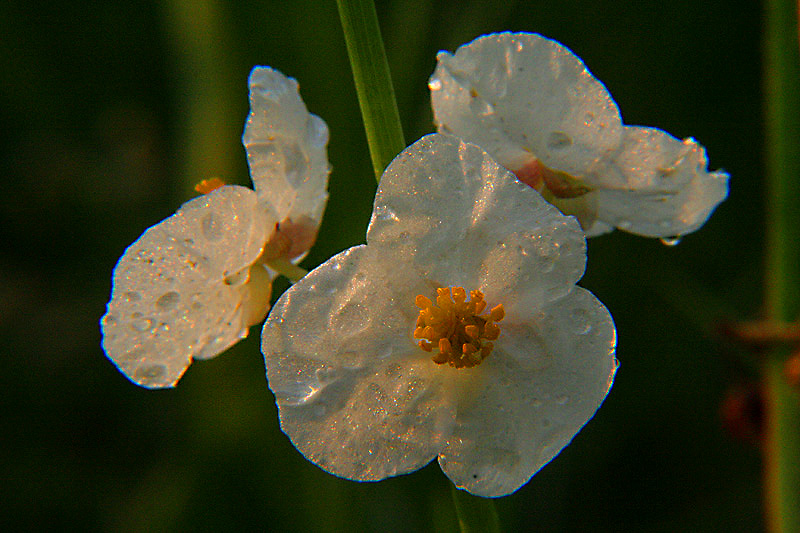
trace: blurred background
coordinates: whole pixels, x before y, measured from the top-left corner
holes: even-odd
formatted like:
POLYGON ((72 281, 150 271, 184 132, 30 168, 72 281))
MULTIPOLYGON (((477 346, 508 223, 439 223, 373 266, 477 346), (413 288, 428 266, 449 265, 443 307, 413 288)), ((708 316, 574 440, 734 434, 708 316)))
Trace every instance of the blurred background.
MULTIPOLYGON (((331 196, 317 243, 303 265, 310 269, 335 253, 363 241, 375 186, 335 1, 131 0, 124 2, 27 2, 8 0, 0 4, 0 165, 4 186, 0 201, 0 403, 0 526, 7 530, 155 531, 162 530, 408 531, 449 530, 457 527, 447 480, 435 463, 419 472, 374 484, 348 482, 328 475, 304 459, 279 430, 274 398, 266 386, 257 326, 248 339, 214 360, 193 364, 176 390, 150 392, 129 383, 103 355, 98 322, 110 293, 112 268, 128 244, 192 196, 191 185, 211 176, 249 185, 241 134, 248 107, 246 78, 253 65, 270 65, 299 80, 306 106, 330 126, 331 196)), ((496 502, 507 531, 759 531, 762 527, 759 448, 752 431, 739 424, 729 431, 719 413, 732 388, 757 398, 750 370, 718 333, 721 322, 755 316, 760 312, 763 249, 762 114, 760 78, 761 10, 759 2, 733 0, 655 2, 638 0, 466 1, 378 1, 378 10, 408 144, 433 129, 426 83, 439 49, 450 50, 484 33, 506 30, 538 32, 568 45, 612 92, 628 124, 657 126, 679 137, 693 136, 707 148, 711 167, 731 172, 731 193, 703 229, 674 247, 619 232, 590 240, 588 270, 581 283, 609 307, 618 327, 620 371, 606 403, 568 447, 517 493, 496 502)), ((757 405, 728 400, 727 412, 758 414, 757 405)))

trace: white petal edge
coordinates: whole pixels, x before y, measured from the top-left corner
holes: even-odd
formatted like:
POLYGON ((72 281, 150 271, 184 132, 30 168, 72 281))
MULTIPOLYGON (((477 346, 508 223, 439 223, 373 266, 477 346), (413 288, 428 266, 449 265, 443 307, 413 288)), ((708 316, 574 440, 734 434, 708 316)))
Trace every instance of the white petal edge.
POLYGON ((592 417, 603 401, 611 387, 618 364, 614 356, 616 341, 614 325, 608 310, 588 291, 576 286, 567 296, 530 315, 508 313, 502 324, 501 336, 495 343, 495 351, 480 365, 486 374, 482 388, 474 390, 473 396, 462 395, 453 434, 438 457, 443 470, 457 486, 479 496, 498 497, 513 493, 559 453, 592 417))
POLYGON ((271 222, 260 208, 254 191, 239 186, 226 186, 185 203, 173 216, 150 228, 126 250, 114 269, 112 295, 101 323, 104 350, 108 358, 134 383, 147 388, 173 387, 194 358, 210 358, 222 352, 247 334, 248 268, 260 254, 271 222))
POLYGON ((578 57, 562 44, 537 34, 525 33, 501 33, 482 36, 458 48, 455 53, 441 52, 437 55, 437 67, 429 82, 434 116, 440 132, 457 135, 481 146, 507 168, 517 170, 534 155, 548 167, 578 176, 601 171, 605 156, 616 149, 622 136, 622 123, 618 107, 602 83, 594 77, 578 57))
POLYGON ((385 247, 387 254, 404 258, 425 276, 442 286, 464 286, 484 290, 488 300, 502 297, 510 306, 520 284, 537 287, 542 301, 561 295, 583 276, 585 265, 586 245, 582 230, 574 218, 564 216, 534 190, 521 183, 480 147, 449 135, 432 134, 422 138, 398 155, 387 168, 380 182, 367 235, 368 245, 385 247))
POLYGON ((308 111, 300 96, 297 82, 274 69, 267 67, 256 67, 251 71, 248 81, 250 92, 250 112, 246 122, 242 142, 245 147, 252 180, 261 201, 269 205, 276 212, 279 223, 288 218, 297 222, 305 217, 319 225, 328 197, 327 189, 329 169, 326 146, 329 138, 328 128, 323 120, 308 111))
POLYGON ((442 401, 441 377, 428 355, 416 346, 412 337, 412 328, 418 311, 413 302, 414 290, 425 290, 420 277, 409 271, 393 268, 394 260, 362 245, 340 253, 315 269, 284 293, 273 308, 263 328, 262 345, 270 389, 275 393, 282 429, 301 453, 312 462, 328 472, 351 480, 372 481, 417 470, 432 460, 441 446, 442 434, 449 430, 453 418, 442 401))
POLYGON ((659 129, 635 126, 627 126, 624 140, 605 177, 595 184, 598 210, 597 217, 606 223, 628 232, 649 237, 678 237, 696 230, 706 222, 716 207, 727 197, 729 175, 723 171, 709 172, 705 149, 690 138, 682 141, 659 129))

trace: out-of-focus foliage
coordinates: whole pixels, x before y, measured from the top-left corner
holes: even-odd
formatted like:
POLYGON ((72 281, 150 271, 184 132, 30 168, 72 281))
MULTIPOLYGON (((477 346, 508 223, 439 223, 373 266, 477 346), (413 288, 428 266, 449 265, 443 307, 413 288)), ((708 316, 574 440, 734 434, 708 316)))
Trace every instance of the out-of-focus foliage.
MULTIPOLYGON (((447 481, 437 467, 376 484, 349 483, 324 473, 304 459, 279 430, 274 400, 266 385, 257 331, 223 357, 193 365, 176 390, 155 392, 134 387, 103 357, 98 322, 109 294, 113 264, 142 230, 169 215, 189 196, 190 185, 215 175, 241 185, 249 181, 240 135, 248 111, 246 76, 254 64, 270 65, 297 79, 308 108, 330 126, 331 197, 316 245, 303 264, 309 268, 363 239, 375 185, 335 5, 332 1, 83 2, 33 3, 14 0, 0 4, 0 164, 5 187, 0 207, 0 333, 4 416, 0 420, 0 524, 18 529, 143 530, 263 529, 284 530, 426 530, 456 527, 447 481)), ((717 414, 727 386, 747 377, 713 336, 716 320, 753 314, 759 302, 762 215, 759 6, 751 2, 576 1, 451 3, 398 0, 377 3, 407 142, 433 130, 426 83, 439 49, 451 50, 483 33, 505 30, 538 32, 568 45, 611 90, 627 123, 657 126, 679 137, 693 136, 709 150, 711 166, 731 172, 731 193, 706 226, 674 248, 620 233, 590 240, 587 274, 581 282, 611 309, 618 329, 620 370, 604 406, 569 446, 515 495, 497 501, 501 519, 508 530, 591 531, 757 530, 761 525, 758 449, 728 437, 717 414)))

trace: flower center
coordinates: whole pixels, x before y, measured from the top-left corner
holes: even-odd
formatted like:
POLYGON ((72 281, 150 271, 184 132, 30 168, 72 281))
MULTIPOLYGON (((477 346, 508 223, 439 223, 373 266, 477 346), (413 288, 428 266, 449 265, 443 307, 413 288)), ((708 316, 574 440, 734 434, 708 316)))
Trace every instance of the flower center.
POLYGON ((570 199, 582 196, 593 190, 577 178, 564 172, 551 169, 545 166, 537 158, 533 158, 521 167, 513 171, 518 180, 540 192, 547 199, 570 199))
POLYGON ((456 368, 471 367, 480 364, 491 352, 494 347, 492 341, 497 339, 500 334, 500 329, 496 323, 504 318, 505 312, 502 304, 497 305, 484 315, 479 314, 488 306, 479 290, 469 291, 470 301, 466 300, 466 291, 463 287, 437 288, 436 304, 423 295, 416 296, 415 303, 420 309, 414 333, 414 339, 421 339, 418 344, 421 349, 431 353, 437 346, 439 351, 432 359, 437 364, 448 364, 456 368))
POLYGON ((307 252, 315 242, 318 224, 308 217, 300 216, 297 222, 288 217, 276 224, 273 231, 265 245, 264 258, 270 260, 283 257, 290 260, 295 258, 307 252))

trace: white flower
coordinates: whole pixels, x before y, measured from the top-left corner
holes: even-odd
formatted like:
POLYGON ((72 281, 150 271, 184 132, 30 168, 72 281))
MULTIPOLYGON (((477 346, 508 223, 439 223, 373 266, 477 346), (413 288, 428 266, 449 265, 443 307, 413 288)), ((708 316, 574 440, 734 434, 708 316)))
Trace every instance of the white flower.
POLYGON ((483 147, 518 178, 539 191, 566 214, 576 214, 589 237, 617 228, 644 236, 671 238, 691 232, 703 225, 717 205, 727 196, 727 173, 720 171, 708 172, 705 149, 690 138, 680 141, 660 129, 623 125, 617 105, 602 84, 571 51, 559 43, 532 33, 502 33, 483 36, 459 48, 454 55, 441 51, 437 57, 438 64, 429 82, 435 119, 440 132, 451 133, 483 147))
POLYGON ((329 170, 326 148, 329 133, 326 124, 317 116, 309 113, 299 95, 297 82, 270 68, 254 68, 249 79, 251 110, 247 120, 242 141, 245 147, 252 180, 260 201, 266 203, 276 214, 279 226, 271 237, 269 259, 283 255, 296 262, 302 258, 314 242, 327 200, 327 181, 329 170))
POLYGON ((585 238, 575 218, 563 216, 537 193, 519 182, 480 148, 447 135, 433 134, 410 146, 389 165, 380 183, 365 245, 356 246, 329 259, 282 295, 264 325, 262 344, 270 387, 276 396, 282 428, 301 453, 324 470, 352 480, 371 481, 414 471, 437 457, 442 468, 456 485, 480 496, 495 497, 513 493, 566 446, 604 400, 616 372, 614 324, 607 310, 591 293, 575 285, 585 270, 585 238))
POLYGON ((248 327, 263 320, 269 308, 272 276, 264 263, 300 260, 314 241, 327 197, 327 128, 322 120, 308 112, 298 93, 297 82, 272 69, 256 67, 249 77, 251 109, 243 137, 256 191, 241 186, 222 186, 218 179, 200 185, 205 194, 184 204, 174 215, 152 227, 128 248, 114 269, 112 295, 101 323, 104 350, 109 358, 132 382, 148 388, 174 387, 193 359, 211 359, 248 335, 248 327))

